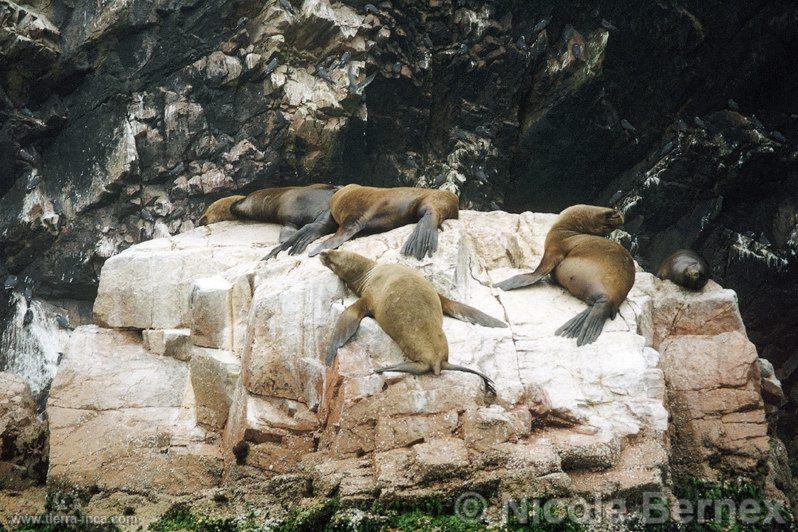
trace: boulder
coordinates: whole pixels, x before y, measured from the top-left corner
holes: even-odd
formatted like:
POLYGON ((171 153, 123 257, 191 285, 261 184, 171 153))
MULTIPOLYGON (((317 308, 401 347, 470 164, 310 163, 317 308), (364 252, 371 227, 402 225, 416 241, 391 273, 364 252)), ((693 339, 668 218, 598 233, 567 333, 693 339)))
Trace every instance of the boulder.
POLYGON ((443 327, 450 346, 450 361, 482 371, 496 381, 497 397, 488 396, 478 376, 451 371, 440 375, 374 374, 376 368, 404 360, 404 355, 372 318, 365 318, 329 368, 323 363, 330 332, 340 313, 357 298, 314 257, 281 255, 267 263, 260 260, 278 236, 276 225, 224 222, 134 247, 108 261, 102 272, 95 314, 105 326, 143 330, 152 354, 144 350, 138 334, 84 326, 75 331, 64 370, 57 377, 48 408, 54 424, 51 474, 129 489, 163 489, 160 463, 177 460, 178 449, 165 443, 157 452, 131 434, 140 431, 153 441, 184 441, 182 474, 197 478, 196 485, 214 485, 223 463, 229 478, 275 479, 283 475, 305 477, 318 497, 336 493, 348 505, 372 500, 397 501, 486 489, 507 494, 533 493, 548 497, 590 493, 633 494, 665 486, 672 466, 742 473, 769 456, 756 353, 744 333, 734 293, 711 283, 700 293, 690 293, 640 272, 627 300, 596 342, 582 348, 553 331, 584 308, 583 303, 549 281, 507 293, 491 287, 495 282, 536 265, 554 215, 462 212, 459 220, 445 221, 435 256, 418 261, 398 253, 413 227, 353 239, 343 247, 381 262, 405 264, 415 268, 443 294, 508 322, 509 328, 486 328, 445 317, 443 327), (99 429, 107 438, 89 458, 79 457, 74 443, 99 429), (167 338, 190 343, 190 363, 153 353, 166 352, 167 338), (102 471, 95 454, 122 465, 125 475, 102 471), (82 397, 96 386, 74 386, 107 379, 102 395, 82 397), (167 275, 151 277, 154 263, 176 265, 167 275), (139 402, 153 411, 145 427, 139 402), (132 381, 140 382, 134 394, 129 392, 132 381))
POLYGON ((50 428, 51 449, 48 477, 50 481, 61 479, 78 486, 143 493, 154 491, 171 494, 189 493, 197 489, 218 485, 222 472, 222 460, 217 438, 197 424, 187 365, 181 361, 148 353, 143 347, 139 333, 103 329, 96 326, 77 327, 73 333, 59 371, 52 385, 47 405, 50 428))

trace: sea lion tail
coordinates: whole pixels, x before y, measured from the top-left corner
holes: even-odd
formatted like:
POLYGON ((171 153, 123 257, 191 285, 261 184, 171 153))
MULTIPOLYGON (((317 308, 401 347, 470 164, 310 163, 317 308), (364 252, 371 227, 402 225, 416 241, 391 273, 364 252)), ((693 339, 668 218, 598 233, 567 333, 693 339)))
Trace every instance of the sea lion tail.
POLYGON ((482 373, 476 370, 462 366, 452 364, 448 362, 444 362, 441 367, 442 370, 457 371, 474 374, 482 378, 484 383, 486 392, 495 397, 496 395, 495 383, 488 377, 482 373))
POLYGON ((405 255, 414 256, 417 260, 421 260, 426 256, 432 256, 437 249, 438 241, 438 229, 435 215, 431 212, 427 212, 417 223, 410 236, 401 249, 401 253, 405 255))

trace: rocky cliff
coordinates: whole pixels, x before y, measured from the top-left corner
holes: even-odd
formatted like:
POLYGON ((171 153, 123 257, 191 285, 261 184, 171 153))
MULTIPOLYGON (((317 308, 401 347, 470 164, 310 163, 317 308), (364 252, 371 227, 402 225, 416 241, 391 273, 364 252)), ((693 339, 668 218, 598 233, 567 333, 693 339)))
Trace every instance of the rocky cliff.
POLYGON ((798 6, 785 0, 757 0, 750 2, 603 3, 445 0, 386 2, 307 0, 268 1, 120 0, 108 3, 33 0, 25 5, 3 0, 0 4, 0 247, 4 272, 0 368, 24 375, 41 404, 66 341, 56 319, 60 313, 74 325, 88 323, 104 261, 134 244, 190 230, 205 204, 222 195, 273 185, 319 181, 443 187, 458 192, 465 208, 554 211, 577 201, 622 207, 628 221, 623 241, 648 271, 674 247, 690 246, 707 256, 719 284, 736 290, 749 336, 785 384, 789 403, 780 411, 783 430, 795 426, 797 297, 798 129, 796 48, 798 6))
POLYGON ((701 293, 692 293, 640 271, 628 299, 595 344, 578 348, 573 340, 555 336, 553 331, 584 306, 561 288, 547 283, 507 293, 490 287, 493 282, 538 263, 553 215, 461 212, 461 219, 445 222, 436 257, 418 262, 397 253, 412 227, 354 240, 344 247, 379 261, 406 263, 417 269, 443 293, 505 319, 509 329, 491 329, 444 318, 452 362, 478 368, 496 381, 497 397, 487 396, 478 377, 461 373, 420 376, 372 373, 376 367, 403 360, 400 350, 370 317, 329 368, 321 363, 332 325, 354 295, 315 258, 285 256, 266 263, 260 260, 277 241, 277 225, 225 222, 133 246, 105 262, 94 307, 95 324, 73 330, 47 401, 50 435, 48 484, 88 491, 88 512, 111 512, 182 501, 197 505, 216 500, 215 511, 243 512, 249 503, 265 509, 334 498, 345 506, 407 504, 474 491, 493 501, 516 497, 639 497, 646 492, 670 493, 677 478, 745 476, 763 482, 768 495, 783 501, 793 486, 779 465, 784 447, 769 435, 762 389, 781 390, 770 374, 761 372, 755 347, 747 338, 734 293, 710 282, 701 293))

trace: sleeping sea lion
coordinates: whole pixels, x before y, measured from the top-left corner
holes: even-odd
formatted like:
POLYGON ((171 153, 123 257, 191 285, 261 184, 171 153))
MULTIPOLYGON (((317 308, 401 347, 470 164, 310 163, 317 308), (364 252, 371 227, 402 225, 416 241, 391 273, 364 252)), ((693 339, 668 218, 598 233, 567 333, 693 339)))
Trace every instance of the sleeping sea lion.
POLYGON ((619 244, 603 237, 624 223, 623 216, 614 209, 587 205, 576 205, 563 210, 546 236, 544 254, 540 263, 533 273, 514 276, 496 285, 506 291, 533 284, 547 274, 552 273, 553 278, 573 295, 586 302, 589 307, 559 328, 555 334, 572 338, 577 336, 577 345, 581 346, 595 341, 601 333, 606 319, 613 319, 632 286, 635 278, 634 262, 628 251, 619 244))
POLYGON ((336 224, 329 216, 329 201, 339 187, 326 184, 314 184, 307 186, 296 186, 264 189, 253 192, 246 196, 233 196, 218 200, 210 205, 200 219, 197 225, 204 225, 226 220, 244 219, 281 224, 280 240, 281 244, 273 249, 266 258, 274 257, 282 250, 288 249, 291 255, 302 253, 310 242, 326 234, 334 232, 336 224), (299 226, 303 229, 302 235, 297 236, 299 226))
POLYGON ((374 372, 380 374, 388 371, 403 372, 419 375, 431 372, 438 376, 442 370, 467 372, 481 376, 488 392, 495 395, 494 385, 490 378, 478 371, 448 363, 448 343, 442 327, 443 314, 465 321, 489 327, 508 327, 504 323, 472 307, 441 296, 428 281, 414 270, 404 265, 392 264, 379 264, 365 257, 351 252, 330 250, 321 252, 320 261, 343 280, 360 298, 340 315, 332 333, 327 352, 326 363, 331 365, 337 352, 356 332, 362 319, 367 316, 373 317, 385 332, 398 344, 402 351, 412 362, 379 368, 374 372))
POLYGON ((657 277, 663 280, 669 280, 681 286, 691 290, 698 291, 702 289, 711 277, 711 273, 708 263, 697 253, 691 250, 685 249, 679 249, 663 260, 657 273, 657 277))
POLYGON ((446 190, 404 187, 394 188, 366 187, 354 184, 350 184, 337 191, 330 201, 330 216, 338 226, 337 233, 311 251, 308 256, 315 256, 323 250, 335 249, 359 233, 376 233, 388 231, 407 224, 416 223, 415 228, 401 250, 402 254, 415 256, 419 260, 427 256, 431 256, 437 248, 438 237, 437 232, 442 222, 447 219, 457 219, 459 214, 459 201, 456 195, 446 190))

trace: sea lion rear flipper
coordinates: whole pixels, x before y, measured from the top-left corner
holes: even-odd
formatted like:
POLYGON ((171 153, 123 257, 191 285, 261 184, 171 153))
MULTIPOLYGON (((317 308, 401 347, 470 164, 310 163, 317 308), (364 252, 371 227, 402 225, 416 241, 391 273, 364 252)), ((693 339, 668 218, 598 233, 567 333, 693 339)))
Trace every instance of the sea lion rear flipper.
POLYGON ((327 351, 326 364, 331 365, 338 349, 344 345, 356 332, 362 319, 369 313, 366 301, 362 298, 350 306, 340 315, 332 332, 327 351))
POLYGON ((584 323, 591 311, 592 307, 588 307, 583 311, 567 322, 555 331, 555 335, 562 336, 569 338, 573 338, 577 337, 584 323))
POLYGON ((546 275, 552 272, 557 265, 563 260, 563 255, 544 254, 539 265, 532 273, 516 275, 494 285, 494 286, 506 291, 531 285, 536 283, 546 275))
POLYGON ((427 254, 431 257, 437 249, 438 237, 438 226, 436 218, 432 211, 428 211, 419 220, 401 250, 401 254, 413 256, 418 260, 422 260, 427 254))
POLYGON ((490 395, 495 396, 496 394, 495 383, 488 377, 479 371, 475 370, 462 366, 451 364, 445 361, 441 366, 441 370, 457 371, 469 373, 474 374, 480 376, 483 380, 486 390, 490 395))
POLYGON ((292 225, 285 225, 281 227, 278 240, 281 244, 285 242, 298 231, 298 228, 292 225))
POLYGON ((605 321, 613 312, 611 303, 606 298, 602 297, 597 300, 585 310, 567 322, 555 332, 558 335, 572 338, 577 336, 577 346, 581 346, 595 342, 602 332, 605 321))
POLYGON ((335 249, 356 235, 361 229, 361 224, 357 221, 347 221, 342 225, 341 225, 332 237, 323 242, 318 246, 309 252, 308 256, 312 257, 317 255, 322 251, 329 249, 335 249))
POLYGON ((500 320, 494 318, 475 308, 465 304, 449 299, 444 296, 439 294, 443 313, 456 319, 488 327, 501 328, 505 328, 509 326, 500 320))

